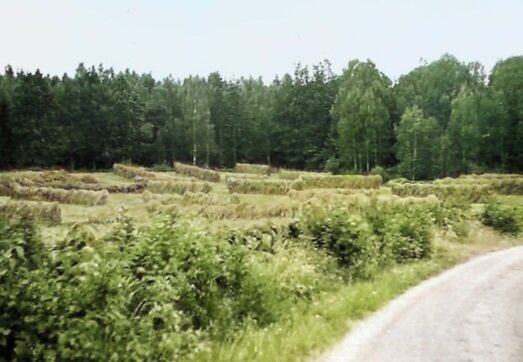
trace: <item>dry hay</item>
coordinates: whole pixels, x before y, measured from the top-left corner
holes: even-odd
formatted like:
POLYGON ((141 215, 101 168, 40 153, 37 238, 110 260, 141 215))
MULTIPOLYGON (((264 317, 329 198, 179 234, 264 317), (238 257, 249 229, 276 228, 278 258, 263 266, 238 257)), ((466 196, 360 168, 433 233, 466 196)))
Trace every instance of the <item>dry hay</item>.
POLYGON ((187 192, 195 192, 208 193, 212 191, 212 187, 210 183, 194 182, 180 182, 158 181, 151 181, 147 183, 147 188, 150 192, 157 193, 167 193, 178 194, 182 195, 187 192))
POLYGON ((300 207, 297 203, 291 202, 292 203, 281 204, 277 204, 266 207, 260 207, 255 205, 243 203, 232 205, 210 205, 202 208, 196 213, 199 215, 211 220, 242 219, 248 219, 253 220, 261 218, 290 218, 296 216, 300 209, 300 207))
POLYGON ((0 202, 0 217, 10 219, 8 220, 21 219, 53 224, 57 224, 61 222, 61 210, 59 204, 55 202, 51 203, 43 202, 32 202, 10 200, 6 202, 0 202))
POLYGON ((301 178, 304 182, 305 188, 329 188, 368 189, 377 189, 383 184, 382 179, 380 175, 371 175, 367 176, 361 175, 336 175, 314 176, 303 175, 301 178))
POLYGON ((295 187, 300 186, 293 181, 269 180, 261 180, 239 179, 235 177, 228 177, 226 180, 226 184, 230 193, 241 193, 243 194, 248 193, 263 194, 282 195, 286 195, 291 189, 295 189, 295 187))
POLYGON ((523 195, 523 175, 507 174, 508 175, 487 174, 483 175, 472 175, 462 176, 458 178, 447 178, 436 180, 435 179, 434 184, 443 185, 482 185, 490 187, 494 193, 506 195, 523 195))
POLYGON ((17 199, 21 199, 56 202, 68 204, 74 204, 91 206, 102 205, 106 204, 109 194, 107 190, 98 191, 78 190, 70 190, 41 187, 27 187, 14 183, 9 185, 8 192, 10 197, 17 199))
POLYGON ((113 172, 118 175, 130 179, 134 179, 138 177, 145 178, 154 178, 155 174, 146 170, 145 168, 136 166, 132 166, 115 163, 113 166, 113 172))
POLYGON ((191 165, 183 164, 176 161, 174 165, 176 173, 183 175, 192 177, 211 182, 220 182, 220 174, 217 172, 212 170, 206 169, 191 165))
POLYGON ((425 183, 409 183, 401 184, 391 183, 391 189, 392 193, 402 197, 412 196, 421 197, 427 196, 432 194, 443 200, 450 198, 462 199, 471 202, 482 202, 492 194, 492 188, 488 185, 439 184, 425 183))
POLYGON ((241 163, 237 163, 235 167, 234 168, 234 172, 237 173, 258 174, 261 175, 270 175, 273 171, 273 170, 269 165, 257 164, 241 163))

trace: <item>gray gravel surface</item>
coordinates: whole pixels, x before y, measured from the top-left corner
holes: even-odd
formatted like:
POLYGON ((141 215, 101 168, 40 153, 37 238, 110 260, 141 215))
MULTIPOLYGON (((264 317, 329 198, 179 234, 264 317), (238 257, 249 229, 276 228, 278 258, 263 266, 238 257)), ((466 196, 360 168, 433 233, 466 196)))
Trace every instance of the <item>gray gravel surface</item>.
POLYGON ((403 362, 418 361, 440 361, 451 362, 456 361, 523 362, 523 246, 520 246, 487 254, 468 261, 418 285, 391 302, 386 307, 358 325, 335 347, 319 359, 323 362, 360 361, 399 361, 403 362))

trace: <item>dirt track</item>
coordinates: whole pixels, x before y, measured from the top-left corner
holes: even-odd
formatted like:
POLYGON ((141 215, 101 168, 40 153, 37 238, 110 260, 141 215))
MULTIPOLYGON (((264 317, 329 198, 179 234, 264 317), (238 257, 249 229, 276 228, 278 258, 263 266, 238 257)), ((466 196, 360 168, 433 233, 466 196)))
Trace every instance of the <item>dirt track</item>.
POLYGON ((393 301, 386 307, 358 325, 331 351, 319 360, 323 362, 362 361, 399 361, 403 362, 416 361, 484 361, 523 362, 523 245, 509 249, 495 252, 473 259, 419 285, 393 301))

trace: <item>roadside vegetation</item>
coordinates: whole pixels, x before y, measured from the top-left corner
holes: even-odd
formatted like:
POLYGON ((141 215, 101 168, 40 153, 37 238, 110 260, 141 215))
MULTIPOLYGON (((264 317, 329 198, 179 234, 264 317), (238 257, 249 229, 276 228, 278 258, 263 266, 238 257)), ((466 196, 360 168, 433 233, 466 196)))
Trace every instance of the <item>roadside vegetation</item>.
POLYGON ((297 361, 309 358, 336 341, 354 323, 412 285, 472 255, 516 243, 523 224, 521 188, 500 185, 520 185, 523 175, 481 175, 419 183, 392 180, 384 185, 382 176, 333 175, 283 170, 255 165, 243 165, 232 172, 214 172, 179 164, 160 172, 130 165, 115 165, 112 173, 8 172, 1 174, 0 220, 0 353, 6 360, 179 361, 297 361), (79 191, 104 194, 104 202, 75 202, 79 191), (242 186, 231 187, 233 181, 242 186))

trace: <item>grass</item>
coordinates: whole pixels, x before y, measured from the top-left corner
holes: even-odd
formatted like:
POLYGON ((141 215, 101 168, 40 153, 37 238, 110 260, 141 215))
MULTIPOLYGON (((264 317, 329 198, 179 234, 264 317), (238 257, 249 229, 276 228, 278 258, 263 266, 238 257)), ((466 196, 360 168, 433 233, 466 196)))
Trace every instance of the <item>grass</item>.
MULTIPOLYGON (((515 239, 503 239, 496 233, 475 223, 472 228, 473 232, 466 239, 443 233, 437 234, 434 257, 430 260, 398 266, 380 273, 370 281, 347 284, 315 297, 312 301, 302 302, 293 306, 283 319, 262 329, 253 324, 248 324, 236 333, 234 339, 224 343, 216 343, 193 357, 193 361, 301 361, 314 358, 334 344, 357 322, 382 307, 389 301, 423 280, 473 256, 485 253, 491 250, 511 246, 519 241, 515 239)), ((63 219, 60 225, 42 227, 42 232, 45 240, 60 240, 75 226, 79 224, 96 237, 101 237, 113 228, 113 222, 123 208, 138 226, 149 224, 157 215, 147 211, 147 204, 140 193, 115 193, 110 195, 106 205, 93 206, 60 204, 63 219)), ((390 188, 382 187, 375 190, 359 191, 340 189, 310 189, 282 195, 266 195, 249 193, 236 195, 242 204, 264 210, 297 202, 304 205, 316 202, 323 207, 339 201, 348 202, 361 199, 366 202, 373 196, 386 200, 406 199, 392 194, 390 188)), ((227 228, 234 229, 246 229, 269 224, 284 225, 292 221, 290 217, 227 218, 222 220, 215 220, 198 216, 202 222, 210 226, 212 230, 227 228)), ((110 172, 96 173, 74 173, 78 177, 88 175, 94 177, 101 185, 132 185, 134 181, 110 172)), ((211 195, 217 195, 221 201, 214 207, 229 207, 230 194, 225 183, 226 173, 221 173, 221 183, 213 183, 211 195)), ((228 174, 242 180, 280 182, 286 178, 275 172, 269 176, 240 173, 228 174)), ((157 172, 154 179, 158 181, 179 182, 202 181, 188 176, 184 176, 171 172, 157 172)), ((194 217, 210 206, 189 203, 176 205, 184 216, 194 217)), ((512 205, 523 205, 523 196, 494 196, 498 201, 512 205)), ((171 195, 155 194, 154 201, 169 206, 171 195)), ((479 214, 483 204, 475 204, 472 211, 479 214)), ((8 197, 0 197, 0 201, 8 201, 8 197)))
POLYGON ((513 246, 522 240, 501 238, 498 234, 489 229, 476 225, 473 232, 464 239, 451 239, 443 234, 438 234, 436 241, 436 252, 431 260, 397 266, 379 274, 371 281, 348 284, 333 292, 325 293, 310 304, 303 304, 295 306, 285 319, 266 328, 261 329, 253 327, 246 328, 240 338, 227 344, 212 345, 210 349, 195 356, 191 361, 205 361, 226 362, 243 361, 270 362, 279 361, 284 362, 314 360, 331 347, 358 322, 384 306, 388 302, 422 281, 474 256, 498 249, 513 246))

